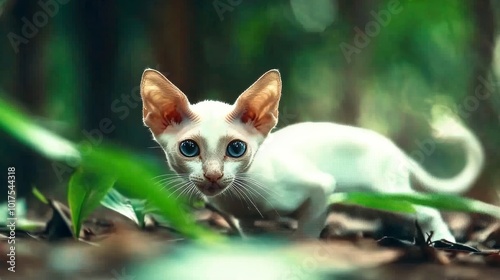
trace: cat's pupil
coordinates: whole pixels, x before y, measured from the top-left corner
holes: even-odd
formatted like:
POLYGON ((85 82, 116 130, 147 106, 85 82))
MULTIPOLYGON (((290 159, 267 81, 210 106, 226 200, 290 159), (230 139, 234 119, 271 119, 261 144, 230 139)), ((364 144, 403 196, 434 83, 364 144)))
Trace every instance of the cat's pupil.
POLYGON ((180 151, 184 156, 189 157, 193 157, 199 155, 200 151, 199 146, 192 140, 185 140, 181 142, 179 146, 180 151))
POLYGON ((228 144, 226 152, 227 156, 229 156, 235 158, 241 157, 245 152, 246 150, 246 144, 242 141, 238 140, 234 140, 228 144))

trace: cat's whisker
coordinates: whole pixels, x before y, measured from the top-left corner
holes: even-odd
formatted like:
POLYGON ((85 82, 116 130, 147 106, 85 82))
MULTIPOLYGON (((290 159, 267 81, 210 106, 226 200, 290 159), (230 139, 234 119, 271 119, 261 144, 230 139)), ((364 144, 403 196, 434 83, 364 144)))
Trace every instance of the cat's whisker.
POLYGON ((235 194, 237 194, 240 199, 241 202, 244 203, 248 206, 249 206, 249 204, 246 199, 242 194, 242 189, 241 191, 239 186, 240 185, 238 185, 233 182, 234 185, 233 188, 235 192, 235 194))
POLYGON ((227 192, 223 191, 225 192, 220 193, 220 196, 224 198, 224 197, 228 195, 227 192))
POLYGON ((189 175, 181 174, 166 174, 158 176, 152 179, 154 180, 162 180, 166 179, 181 178, 187 178, 188 176, 189 175))
POLYGON ((237 195, 241 202, 244 202, 248 207, 248 202, 246 200, 241 194, 240 186, 238 185, 233 181, 229 187, 230 187, 230 190, 234 190, 234 194, 237 195))
POLYGON ((167 178, 161 179, 156 181, 156 184, 161 184, 175 181, 181 179, 185 179, 183 178, 178 177, 176 178, 167 178))
POLYGON ((251 173, 239 173, 238 175, 239 177, 252 178, 261 177, 259 176, 264 176, 267 174, 265 173, 257 172, 253 172, 251 173))
POLYGON ((239 199, 242 204, 243 206, 243 204, 247 204, 248 205, 246 202, 238 192, 236 192, 237 190, 237 188, 234 192, 235 196, 239 199))
POLYGON ((171 178, 159 180, 159 181, 155 183, 161 185, 167 185, 173 183, 177 181, 187 181, 187 178, 183 178, 179 177, 180 178, 171 178))
POLYGON ((172 192, 168 195, 169 199, 171 197, 180 191, 182 192, 186 188, 187 184, 183 185, 172 192))
POLYGON ((174 183, 178 181, 187 181, 188 179, 187 177, 183 177, 177 176, 179 177, 172 177, 160 179, 155 182, 155 184, 160 185, 168 185, 174 183))
MULTIPOLYGON (((264 218, 263 214, 260 211, 256 205, 251 198, 252 197, 250 197, 244 192, 242 192, 243 195, 247 197, 250 202, 262 218, 264 218)), ((245 186, 243 185, 239 185, 239 183, 238 182, 234 182, 235 184, 240 186, 241 188, 246 190, 245 186)))
POLYGON ((154 180, 158 178, 164 177, 169 175, 171 174, 160 174, 162 175, 158 175, 150 179, 154 180))
POLYGON ((153 177, 152 180, 154 180, 158 178, 167 177, 181 177, 186 176, 185 174, 169 173, 165 173, 167 174, 163 174, 153 177))
POLYGON ((245 186, 245 189, 250 193, 248 194, 253 194, 255 197, 255 194, 261 197, 269 204, 276 214, 280 217, 280 215, 276 209, 271 201, 264 195, 262 194, 257 190, 260 189, 265 192, 267 193, 265 194, 279 196, 279 194, 268 189, 262 186, 258 181, 254 180, 253 181, 253 182, 249 181, 245 181, 242 177, 239 181, 237 177, 236 179, 235 177, 235 181, 237 181, 241 184, 239 185, 244 185, 244 184, 249 182, 250 186, 245 186), (251 187, 257 187, 258 189, 255 189, 251 187))
POLYGON ((196 199, 196 195, 198 195, 197 190, 198 190, 194 184, 192 184, 192 187, 189 192, 188 202, 191 203, 192 197, 194 193, 196 199))
POLYGON ((176 197, 176 199, 179 199, 182 195, 182 194, 186 193, 187 196, 187 194, 194 186, 195 185, 190 182, 191 183, 184 187, 184 190, 179 193, 176 197))
POLYGON ((233 199, 233 195, 234 195, 232 190, 231 189, 231 185, 230 185, 226 188, 228 189, 224 192, 228 192, 228 193, 231 199, 232 197, 233 199))
POLYGON ((175 179, 179 179, 179 178, 183 179, 187 179, 189 177, 185 176, 170 176, 172 177, 158 178, 156 179, 157 181, 158 182, 171 180, 175 179))
POLYGON ((231 193, 228 192, 227 188, 221 192, 221 195, 227 195, 230 199, 231 197, 231 193))
POLYGON ((256 184, 252 184, 250 183, 251 186, 256 188, 251 188, 253 189, 260 190, 266 194, 267 195, 273 197, 275 197, 280 196, 276 193, 271 191, 256 184))
POLYGON ((176 184, 170 184, 173 182, 165 183, 165 185, 159 190, 165 190, 163 189, 167 188, 166 191, 169 191, 186 182, 189 182, 185 180, 179 180, 179 182, 174 183, 176 184))
POLYGON ((233 189, 233 183, 231 183, 228 187, 228 191, 237 198, 239 199, 242 204, 244 203, 242 199, 238 194, 236 191, 237 190, 235 186, 233 189))
MULTIPOLYGON (((250 188, 247 188, 248 191, 250 195, 254 194, 259 196, 267 202, 278 216, 279 217, 281 217, 277 210, 276 209, 273 204, 270 200, 260 193, 259 192, 258 190, 250 188)), ((256 197, 257 199, 259 198, 257 197, 256 197)))
POLYGON ((236 198, 234 195, 234 194, 231 189, 231 188, 228 187, 227 191, 229 195, 230 198, 236 198))
POLYGON ((250 174, 241 173, 242 174, 238 174, 234 177, 244 180, 246 180, 258 182, 260 185, 261 183, 255 178, 257 178, 261 175, 257 174, 255 174, 249 175, 250 174))
POLYGON ((258 181, 248 178, 241 178, 240 180, 245 183, 249 184, 252 186, 254 186, 262 190, 268 194, 271 195, 278 195, 278 193, 263 186, 258 181))
POLYGON ((190 182, 183 182, 182 184, 177 187, 174 191, 170 193, 168 197, 170 197, 176 193, 180 190, 184 189, 184 188, 190 184, 190 182))
POLYGON ((269 195, 273 195, 278 197, 282 196, 277 192, 264 186, 260 182, 255 179, 250 177, 246 178, 241 178, 236 177, 235 180, 237 180, 243 183, 249 184, 258 188, 265 192, 269 195))

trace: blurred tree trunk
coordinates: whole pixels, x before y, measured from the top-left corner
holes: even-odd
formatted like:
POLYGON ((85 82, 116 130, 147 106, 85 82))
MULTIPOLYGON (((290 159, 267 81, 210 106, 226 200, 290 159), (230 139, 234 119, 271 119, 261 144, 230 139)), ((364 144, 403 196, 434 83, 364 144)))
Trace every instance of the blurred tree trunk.
MULTIPOLYGON (((11 55, 15 55, 17 60, 14 90, 16 97, 29 112, 39 116, 43 115, 45 102, 44 79, 43 56, 47 40, 49 19, 44 25, 35 23, 32 16, 41 9, 36 1, 16 1, 12 9, 13 15, 13 32, 27 40, 13 48, 11 55), (28 29, 26 25, 32 25, 28 29), (30 24, 26 24, 27 20, 30 24)), ((45 177, 36 167, 39 163, 40 158, 34 154, 32 150, 18 143, 14 144, 15 149, 11 154, 16 157, 8 164, 16 168, 16 175, 17 195, 20 197, 29 197, 31 186, 36 183, 43 184, 37 180, 45 177)))
POLYGON ((196 59, 199 55, 195 35, 197 33, 194 27, 195 13, 198 4, 194 1, 178 0, 170 1, 157 1, 152 5, 151 18, 149 29, 154 55, 160 71, 172 82, 187 95, 191 103, 201 101, 200 97, 198 77, 196 67, 200 62, 196 59))
POLYGON ((495 183, 495 177, 500 165, 500 151, 498 148, 497 136, 499 124, 498 116, 490 99, 499 93, 496 87, 497 84, 492 73, 492 67, 495 37, 496 33, 492 3, 488 0, 475 1, 471 0, 469 2, 474 24, 472 47, 476 60, 473 68, 469 92, 469 97, 477 99, 477 96, 489 96, 483 100, 479 100, 479 105, 477 109, 471 111, 469 122, 482 143, 486 154, 486 165, 483 173, 477 182, 473 192, 470 192, 472 196, 487 201, 496 196, 493 189, 495 183), (490 87, 483 82, 491 80, 492 86, 490 87))
MULTIPOLYGON (((362 57, 369 57, 371 49, 369 45, 367 47, 361 48, 361 52, 351 56, 353 60, 347 61, 344 73, 344 84, 343 89, 344 93, 338 110, 333 118, 338 122, 353 125, 357 125, 360 117, 361 90, 359 86, 361 82, 366 74, 365 67, 362 62, 366 60, 362 57)), ((344 15, 346 20, 349 24, 349 38, 351 42, 356 35, 354 28, 358 28, 364 30, 366 25, 371 19, 369 12, 374 8, 379 1, 366 1, 338 0, 339 14, 344 15)))
POLYGON ((86 0, 77 2, 76 17, 76 22, 81 49, 84 59, 85 74, 84 81, 84 95, 82 99, 84 100, 83 113, 83 127, 88 133, 92 139, 86 139, 95 144, 100 143, 99 139, 108 138, 113 138, 113 132, 101 131, 99 132, 102 121, 111 116, 111 105, 113 101, 118 96, 113 96, 115 75, 117 61, 118 47, 118 27, 117 2, 114 0, 86 0), (98 134, 101 133, 102 137, 98 134))

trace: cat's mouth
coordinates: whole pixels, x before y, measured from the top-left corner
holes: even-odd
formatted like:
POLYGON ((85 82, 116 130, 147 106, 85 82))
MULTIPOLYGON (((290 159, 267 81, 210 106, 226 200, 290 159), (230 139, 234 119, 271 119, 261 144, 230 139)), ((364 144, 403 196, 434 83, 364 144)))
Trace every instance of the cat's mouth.
POLYGON ((205 195, 208 196, 215 196, 221 193, 226 187, 221 185, 217 183, 208 182, 201 185, 197 185, 198 189, 205 195))

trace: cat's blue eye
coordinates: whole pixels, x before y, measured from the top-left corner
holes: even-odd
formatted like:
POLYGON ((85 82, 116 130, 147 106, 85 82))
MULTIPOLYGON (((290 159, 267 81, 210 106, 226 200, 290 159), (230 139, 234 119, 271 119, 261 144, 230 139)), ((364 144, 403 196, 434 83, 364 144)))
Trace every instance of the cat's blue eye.
POLYGON ((240 157, 245 153, 246 149, 246 144, 242 141, 238 140, 234 140, 228 144, 226 151, 226 155, 230 157, 236 158, 240 157))
POLYGON ((193 157, 199 155, 200 151, 199 147, 196 142, 195 142, 192 140, 185 140, 180 143, 179 147, 181 154, 187 157, 193 157))

